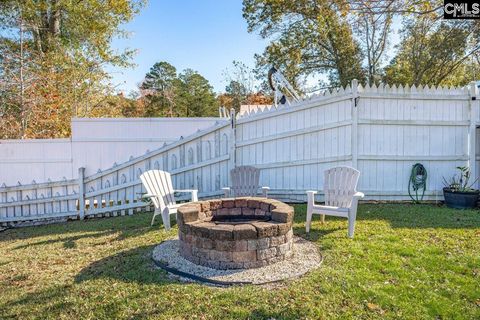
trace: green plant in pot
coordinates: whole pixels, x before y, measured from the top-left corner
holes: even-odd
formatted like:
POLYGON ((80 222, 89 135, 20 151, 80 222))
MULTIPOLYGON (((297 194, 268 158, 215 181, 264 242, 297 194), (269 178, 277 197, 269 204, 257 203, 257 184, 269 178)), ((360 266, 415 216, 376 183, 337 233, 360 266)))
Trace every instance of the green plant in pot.
POLYGON ((467 166, 457 167, 460 172, 460 176, 455 175, 449 180, 443 178, 445 187, 443 189, 445 203, 448 207, 461 209, 476 208, 478 200, 480 195, 480 191, 472 188, 478 178, 471 182, 470 181, 471 175, 470 170, 467 166))

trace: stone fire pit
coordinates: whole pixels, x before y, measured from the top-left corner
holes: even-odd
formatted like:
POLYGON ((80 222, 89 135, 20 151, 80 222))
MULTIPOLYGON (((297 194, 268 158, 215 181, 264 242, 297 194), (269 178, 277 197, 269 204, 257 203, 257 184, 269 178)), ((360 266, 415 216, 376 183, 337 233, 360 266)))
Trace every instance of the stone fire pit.
POLYGON ((196 264, 216 269, 244 269, 261 267, 287 259, 292 255, 292 225, 294 209, 282 202, 270 199, 269 198, 243 198, 211 200, 189 203, 180 207, 177 214, 177 222, 179 227, 180 255, 186 259, 196 264))

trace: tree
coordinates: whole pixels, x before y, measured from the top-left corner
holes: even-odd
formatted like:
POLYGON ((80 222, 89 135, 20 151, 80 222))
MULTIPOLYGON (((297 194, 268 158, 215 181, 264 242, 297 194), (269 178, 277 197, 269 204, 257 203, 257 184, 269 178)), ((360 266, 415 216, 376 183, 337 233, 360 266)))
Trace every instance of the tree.
POLYGON ((146 75, 141 87, 148 102, 145 116, 150 116, 148 117, 167 115, 173 118, 174 114, 176 87, 178 81, 176 68, 167 62, 163 61, 154 64, 150 70, 146 75))
POLYGON ((438 21, 433 13, 416 18, 410 18, 405 21, 402 33, 402 41, 399 46, 398 53, 386 68, 384 81, 391 83, 411 84, 418 85, 422 84, 437 85, 463 85, 474 79, 465 79, 466 66, 471 64, 474 69, 475 62, 471 59, 480 51, 480 46, 478 42, 479 24, 474 22, 465 20, 452 22, 444 20, 438 21))
POLYGON ((121 112, 123 117, 143 117, 146 113, 146 108, 147 104, 146 102, 146 98, 141 96, 138 92, 132 91, 127 97, 123 97, 123 94, 121 100, 119 104, 121 105, 121 112))
POLYGON ((222 93, 217 96, 217 100, 219 105, 228 108, 226 109, 234 108, 239 113, 241 105, 272 105, 273 101, 272 96, 266 95, 260 91, 249 93, 240 100, 240 95, 230 93, 227 85, 226 92, 222 93))
POLYGON ((354 11, 352 14, 357 27, 355 29, 363 52, 366 57, 366 80, 370 85, 381 80, 382 71, 382 66, 389 41, 388 37, 391 29, 393 14, 386 9, 391 8, 394 3, 390 0, 377 0, 375 1, 360 1, 362 5, 362 10, 354 11))
POLYGON ((358 0, 354 1, 338 0, 303 0, 295 1, 273 0, 244 0, 243 12, 250 32, 258 31, 263 38, 272 39, 262 55, 256 55, 258 76, 266 79, 266 71, 272 63, 280 68, 288 80, 298 89, 308 76, 327 75, 331 86, 345 86, 354 78, 371 84, 382 80, 390 83, 441 84, 462 85, 472 80, 477 73, 480 32, 479 22, 472 20, 449 21, 442 19, 443 11, 443 2, 439 0, 358 0), (402 41, 396 48, 397 52, 388 65, 386 55, 390 40, 392 22, 395 17, 403 22, 402 41))
POLYGON ((232 67, 226 69, 223 73, 224 81, 228 84, 225 88, 225 92, 219 95, 217 99, 220 105, 229 108, 233 108, 239 113, 241 105, 250 104, 272 104, 272 98, 263 94, 260 90, 255 78, 255 71, 240 61, 232 61, 232 67))
POLYGON ((238 113, 242 104, 245 104, 248 97, 251 94, 255 91, 255 76, 253 70, 240 61, 232 61, 232 68, 227 68, 223 73, 224 81, 228 84, 225 88, 225 92, 229 99, 225 101, 227 104, 222 105, 231 108, 233 107, 238 113))
POLYGON ((186 69, 177 75, 176 68, 167 62, 163 61, 154 64, 146 76, 140 87, 144 102, 144 112, 141 116, 151 117, 155 116, 184 117, 190 117, 213 116, 218 113, 217 104, 213 90, 207 79, 192 69, 186 69))
POLYGON ((249 92, 245 86, 241 83, 237 81, 232 80, 225 88, 225 91, 227 95, 231 97, 231 103, 230 107, 231 107, 235 108, 237 112, 239 110, 241 105, 246 103, 248 96, 253 92, 249 92))
POLYGON ((197 72, 191 69, 185 69, 179 76, 179 80, 177 85, 178 95, 177 109, 179 112, 179 116, 190 117, 214 116, 218 114, 218 108, 213 90, 213 88, 205 78, 197 72))
POLYGON ((116 114, 101 102, 111 93, 112 88, 108 83, 109 76, 104 70, 105 65, 128 66, 128 62, 134 51, 128 50, 118 53, 110 48, 111 40, 116 36, 126 35, 118 26, 131 20, 143 4, 143 0, 121 0, 113 1, 85 0, 79 1, 61 0, 16 1, 3 0, 0 9, 0 54, 1 58, 0 73, 0 93, 2 118, 0 135, 5 138, 27 138, 64 137, 70 134, 70 116, 90 116, 93 111, 101 116, 116 114), (10 127, 5 126, 6 121, 10 127))
POLYGON ((232 67, 226 69, 223 73, 224 80, 227 84, 225 88, 225 93, 218 98, 222 106, 233 108, 238 112, 242 104, 250 104, 249 97, 250 97, 259 92, 255 79, 255 74, 254 70, 250 68, 242 62, 238 61, 232 61, 232 67))
POLYGON ((345 86, 354 78, 362 80, 364 76, 361 66, 362 54, 358 43, 353 36, 346 13, 343 9, 343 2, 333 0, 329 1, 311 0, 288 1, 278 0, 272 1, 260 0, 243 0, 243 15, 248 24, 248 30, 252 32, 258 30, 262 38, 274 38, 267 47, 262 55, 257 55, 257 64, 261 71, 262 77, 266 78, 266 72, 270 63, 280 68, 289 81, 298 88, 298 82, 300 78, 323 73, 327 74, 332 84, 345 86))

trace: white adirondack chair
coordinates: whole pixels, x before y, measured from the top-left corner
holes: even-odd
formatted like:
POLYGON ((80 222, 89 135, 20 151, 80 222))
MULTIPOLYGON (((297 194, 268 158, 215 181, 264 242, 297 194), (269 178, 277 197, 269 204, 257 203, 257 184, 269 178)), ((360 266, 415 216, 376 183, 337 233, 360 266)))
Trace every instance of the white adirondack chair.
MULTIPOLYGON (((235 168, 230 171, 232 186, 223 188, 225 197, 231 197, 256 196, 259 189, 260 188, 259 183, 260 170, 252 166, 240 166, 235 168)), ((266 198, 268 194, 269 187, 261 187, 262 191, 262 195, 266 198)))
POLYGON ((142 197, 151 198, 155 208, 154 215, 153 214, 151 225, 153 225, 155 217, 158 215, 162 216, 163 223, 166 230, 170 230, 170 214, 176 214, 178 208, 183 204, 176 204, 174 196, 174 192, 184 192, 191 193, 191 199, 193 202, 198 201, 198 191, 193 189, 181 190, 174 190, 172 184, 171 175, 167 172, 159 170, 150 170, 143 173, 140 178, 148 193, 142 197))
POLYGON ((306 232, 310 231, 311 222, 313 214, 321 214, 322 224, 325 219, 325 215, 344 217, 348 218, 348 237, 353 238, 358 203, 359 199, 364 197, 364 194, 356 191, 357 183, 360 175, 359 171, 353 168, 345 166, 330 168, 324 172, 324 183, 325 205, 315 205, 314 196, 318 191, 307 191, 308 204, 307 207, 306 232))

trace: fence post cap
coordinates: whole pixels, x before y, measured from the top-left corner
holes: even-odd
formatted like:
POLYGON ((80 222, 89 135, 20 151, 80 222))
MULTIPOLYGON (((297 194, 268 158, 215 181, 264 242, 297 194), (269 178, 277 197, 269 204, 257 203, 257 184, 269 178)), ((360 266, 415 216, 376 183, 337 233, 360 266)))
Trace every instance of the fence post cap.
POLYGON ((471 97, 475 97, 477 96, 477 92, 478 88, 477 87, 477 83, 476 81, 472 81, 471 83, 470 81, 470 88, 469 93, 471 97))

